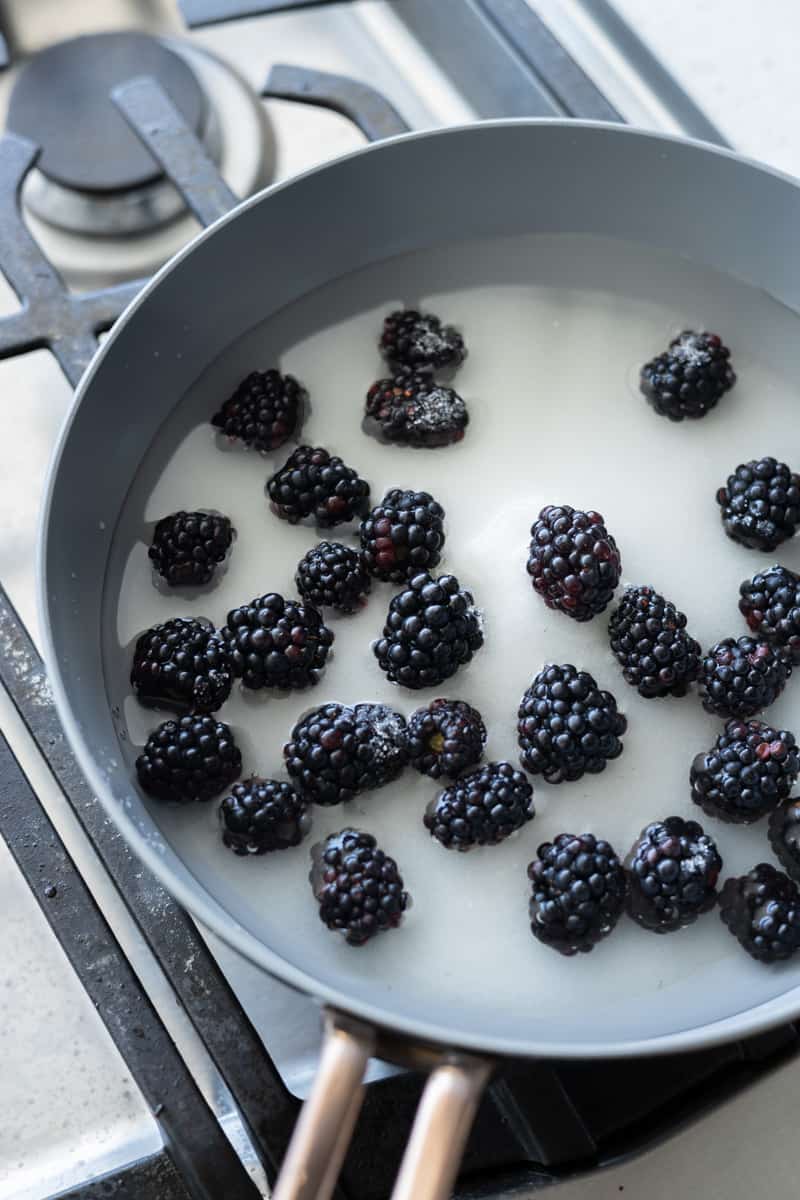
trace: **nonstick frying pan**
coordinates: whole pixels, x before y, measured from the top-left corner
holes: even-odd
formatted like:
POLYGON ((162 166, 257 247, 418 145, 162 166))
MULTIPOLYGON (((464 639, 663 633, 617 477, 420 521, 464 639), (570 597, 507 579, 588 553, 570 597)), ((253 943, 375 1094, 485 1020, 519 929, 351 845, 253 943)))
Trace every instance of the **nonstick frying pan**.
MULTIPOLYGON (((800 189, 795 181, 724 150, 611 125, 511 120, 396 138, 323 166, 248 200, 207 230, 158 273, 118 322, 79 386, 51 468, 41 542, 41 602, 48 667, 60 716, 84 771, 113 820, 148 866, 196 917, 257 964, 326 1005, 330 1025, 317 1083, 299 1124, 276 1196, 326 1196, 332 1188, 360 1102, 362 1072, 371 1053, 433 1068, 395 1193, 397 1197, 446 1195, 491 1060, 507 1056, 588 1058, 674 1052, 745 1035, 800 1012, 800 967, 764 968, 747 960, 713 914, 690 931, 663 939, 627 925, 589 956, 564 961, 532 941, 526 929, 524 865, 542 839, 577 824, 606 833, 623 853, 643 824, 672 810, 688 815, 687 763, 719 731, 694 700, 645 704, 625 695, 606 648, 603 617, 588 631, 546 613, 524 582, 524 534, 544 501, 604 508, 633 572, 662 572, 695 601, 703 640, 744 632, 736 608, 737 583, 764 563, 722 537, 712 495, 728 470, 755 453, 783 454, 796 384, 800 279, 800 189), (246 479, 260 522, 246 553, 242 530, 222 592, 191 603, 222 623, 225 608, 266 590, 291 591, 289 567, 309 545, 268 514, 260 488, 271 469, 255 456, 232 456, 226 483, 212 482, 219 451, 201 424, 241 374, 274 358, 309 383, 313 408, 303 440, 327 438, 377 483, 463 491, 449 534, 456 569, 486 605, 486 649, 449 691, 486 704, 497 727, 495 757, 514 757, 514 716, 520 691, 545 658, 580 662, 612 687, 631 718, 627 752, 586 789, 536 787, 541 816, 515 843, 464 856, 446 853, 419 834, 422 796, 406 778, 353 812, 314 815, 321 833, 355 823, 390 837, 417 903, 404 929, 360 951, 340 945, 315 919, 301 850, 241 864, 218 848, 212 829, 146 803, 132 783, 131 748, 145 733, 125 696, 131 637, 154 619, 187 609, 132 580, 143 562, 147 523, 178 481, 188 506, 224 508, 246 479), (375 322, 393 303, 441 303, 468 327, 472 353, 458 385, 473 404, 473 423, 461 446, 434 451, 390 451, 365 438, 358 424, 363 392, 380 370, 374 351, 375 322), (635 396, 635 365, 660 349, 677 321, 720 328, 737 351, 738 389, 705 422, 673 428, 635 396), (397 816, 404 802, 419 840, 407 844, 397 816), (426 934, 441 920, 439 953, 426 934)), ((297 713, 324 699, 344 698, 332 673, 310 697, 236 710, 257 731, 250 749, 277 753, 297 713)), ((383 620, 384 596, 356 624, 336 626, 341 663, 360 648, 380 698, 392 697, 365 649, 383 620)), ((723 846, 727 869, 744 870, 769 854, 761 827, 733 833, 723 846)), ((792 728, 791 684, 773 722, 792 728)))

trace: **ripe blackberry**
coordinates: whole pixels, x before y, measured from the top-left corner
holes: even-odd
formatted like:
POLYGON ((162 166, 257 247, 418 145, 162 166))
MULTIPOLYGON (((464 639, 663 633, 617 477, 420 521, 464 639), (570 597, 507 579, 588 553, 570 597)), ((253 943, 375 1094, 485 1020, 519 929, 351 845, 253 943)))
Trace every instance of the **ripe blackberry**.
POLYGON ((272 687, 284 690, 304 688, 317 683, 334 639, 334 633, 324 625, 321 615, 313 606, 284 598, 277 593, 269 593, 228 612, 226 626, 220 631, 229 651, 234 675, 249 689, 272 687))
POLYGON ((729 823, 750 824, 773 810, 788 797, 800 769, 800 756, 793 733, 783 730, 777 730, 759 721, 744 722, 734 719, 729 721, 709 751, 696 756, 690 770, 692 798, 706 813, 729 823))
POLYGON ((466 403, 455 390, 437 383, 429 374, 401 369, 390 379, 381 379, 372 384, 367 394, 365 412, 368 420, 375 422, 379 433, 386 440, 414 447, 432 448, 462 441, 469 419, 466 403))
POLYGON ((353 829, 346 829, 328 837, 323 845, 312 851, 312 887, 319 906, 320 918, 329 929, 343 933, 349 945, 362 945, 375 935, 398 927, 410 901, 396 862, 379 848, 373 836, 353 829))
POLYGON ((483 636, 471 593, 460 590, 457 578, 451 575, 440 576, 436 581, 428 573, 421 573, 409 579, 407 588, 391 599, 383 636, 372 645, 380 667, 390 680, 412 689, 437 686, 455 673, 459 666, 469 662, 474 654, 483 644, 483 636))
POLYGON ((288 773, 305 799, 326 807, 350 800, 358 793, 384 785, 398 776, 407 760, 405 749, 397 734, 404 724, 402 717, 381 705, 359 705, 354 708, 331 702, 312 710, 297 722, 283 751, 288 773))
POLYGON ((402 582, 421 571, 428 571, 438 565, 444 540, 444 510, 429 493, 410 490, 391 489, 362 522, 360 536, 366 569, 375 577, 384 581, 402 582))
POLYGON ((353 548, 337 543, 324 541, 309 549, 298 565, 295 581, 299 593, 308 603, 318 608, 326 606, 334 608, 343 613, 353 613, 363 606, 371 589, 371 579, 366 569, 363 556, 353 548))
POLYGON ((467 851, 478 845, 496 845, 534 818, 533 788, 523 773, 517 770, 509 762, 492 762, 472 771, 442 791, 426 810, 423 819, 432 836, 448 849, 467 851))
POLYGON ((565 833, 539 847, 538 856, 527 868, 532 885, 532 895, 529 908, 532 932, 537 939, 567 956, 592 950, 593 946, 612 931, 623 909, 627 888, 625 872, 609 842, 597 839, 591 834, 574 835, 565 833))
POLYGON ((715 843, 698 823, 677 817, 669 817, 647 826, 634 844, 624 864, 627 869, 629 885, 627 908, 632 918, 645 929, 660 933, 670 932, 689 925, 714 905, 716 898, 716 884, 723 864, 715 843))
POLYGON ((627 727, 626 717, 617 711, 616 700, 611 693, 599 690, 594 678, 587 672, 577 670, 572 664, 546 665, 523 695, 518 712, 518 741, 521 749, 520 760, 524 769, 534 774, 542 773, 546 782, 553 784, 580 779, 584 773, 598 773, 605 769, 607 761, 618 757, 623 749, 621 738, 627 727))
POLYGON ((800 517, 800 476, 794 474, 786 464, 778 462, 771 456, 738 465, 733 474, 729 475, 726 485, 717 491, 716 499, 721 509, 721 517, 726 534, 732 539, 746 546, 770 552, 784 541, 794 536, 800 517))
POLYGON ((773 703, 781 693, 792 672, 791 664, 783 651, 777 651, 766 642, 745 635, 738 639, 728 638, 713 646, 701 662, 701 695, 705 710, 720 716, 746 719, 773 703))
POLYGON ((600 513, 584 512, 563 505, 544 507, 531 528, 531 541, 527 568, 534 590, 540 594, 548 607, 562 612, 578 621, 589 620, 606 608, 620 579, 621 559, 614 538, 608 533, 600 513))
POLYGON ((795 663, 800 663, 800 576, 782 566, 775 565, 765 571, 757 573, 752 579, 743 581, 740 587, 739 608, 753 632, 776 647, 784 648, 795 663))
POLYGON ((422 314, 414 310, 400 310, 391 313, 384 321, 379 347, 384 358, 393 365, 403 365, 419 370, 430 370, 460 366, 466 356, 466 350, 463 338, 453 326, 443 325, 438 317, 432 314, 422 314))
POLYGON ((208 621, 189 618, 174 618, 147 630, 136 642, 131 673, 131 684, 140 702, 155 707, 163 707, 182 712, 190 711, 211 712, 219 708, 229 696, 233 680, 233 665, 223 638, 208 621))
POLYGON ((206 801, 219 794, 239 776, 243 760, 230 728, 209 715, 191 714, 176 720, 166 721, 151 733, 141 754, 135 762, 138 779, 144 791, 159 800, 184 804, 194 801, 206 801))
POLYGON ((770 843, 776 856, 789 875, 796 881, 800 880, 800 800, 796 798, 788 800, 773 810, 769 819, 768 834, 770 843))
POLYGON ((640 377, 640 390, 657 413, 678 422, 686 418, 700 418, 715 407, 722 395, 734 385, 736 377, 729 363, 730 351, 716 334, 687 330, 671 341, 668 349, 642 367, 640 377))
POLYGON ((199 511, 193 512, 179 511, 160 520, 156 525, 148 555, 157 571, 171 587, 204 585, 211 580, 217 564, 224 560, 232 543, 233 532, 230 520, 225 516, 199 511))
POLYGON ((465 702, 438 698, 434 700, 426 707, 416 710, 408 720, 407 741, 410 763, 418 771, 434 779, 444 776, 455 780, 465 768, 475 766, 482 759, 487 735, 484 723, 479 712, 465 702))
POLYGON ((720 917, 746 951, 756 960, 767 963, 788 959, 800 948, 800 893, 792 880, 769 864, 760 863, 744 876, 728 878, 720 893, 720 917))
POLYGON ((686 617, 669 601, 649 587, 626 588, 623 598, 611 618, 609 628, 611 649, 623 669, 623 677, 645 698, 685 695, 690 683, 695 681, 700 668, 701 647, 686 631, 686 617))
POLYGON ((301 384, 291 375, 282 376, 277 370, 271 369, 265 372, 252 372, 241 382, 232 395, 212 418, 211 423, 230 438, 240 440, 250 447, 262 452, 275 450, 284 444, 297 427, 307 395, 301 384))
POLYGON ((368 483, 338 457, 330 455, 327 450, 303 445, 297 448, 278 471, 267 482, 267 492, 276 515, 292 524, 311 518, 318 527, 327 528, 349 521, 363 514, 367 506, 370 488, 368 483))
POLYGON ((235 785, 219 806, 223 843, 239 855, 260 854, 297 846, 311 829, 311 817, 306 803, 287 782, 252 777, 235 785))

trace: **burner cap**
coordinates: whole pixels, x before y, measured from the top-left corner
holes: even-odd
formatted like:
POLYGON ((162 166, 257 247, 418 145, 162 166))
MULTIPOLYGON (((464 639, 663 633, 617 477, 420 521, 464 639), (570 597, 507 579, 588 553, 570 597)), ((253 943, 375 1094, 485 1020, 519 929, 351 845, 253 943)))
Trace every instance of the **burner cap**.
POLYGON ((37 143, 43 149, 37 165, 44 175, 65 187, 88 192, 110 192, 144 187, 164 176, 162 170, 131 129, 110 98, 110 90, 136 76, 151 75, 161 84, 194 132, 200 133, 207 109, 204 94, 187 62, 154 38, 133 31, 85 36, 58 43, 37 54, 24 66, 12 91, 6 128, 37 143))

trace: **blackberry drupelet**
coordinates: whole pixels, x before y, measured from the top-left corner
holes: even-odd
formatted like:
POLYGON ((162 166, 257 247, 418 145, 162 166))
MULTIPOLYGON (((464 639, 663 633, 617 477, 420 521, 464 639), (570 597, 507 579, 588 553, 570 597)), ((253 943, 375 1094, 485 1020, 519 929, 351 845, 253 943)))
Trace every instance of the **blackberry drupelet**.
POLYGON ((518 712, 518 741, 521 749, 520 760, 524 769, 534 774, 542 774, 546 782, 553 784, 580 779, 584 773, 598 773, 605 769, 607 761, 618 757, 623 749, 621 738, 627 727, 626 717, 617 711, 616 701, 611 693, 599 690, 593 676, 570 665, 551 665, 544 667, 524 694, 518 712))
POLYGON ((276 515, 292 524, 311 518, 318 527, 326 528, 350 521, 365 512, 369 497, 370 485, 338 457, 330 455, 327 450, 303 445, 294 450, 283 466, 267 482, 267 492, 276 515))
POLYGON ((529 908, 532 932, 537 939, 566 956, 589 951, 614 929, 624 906, 627 886, 625 872, 609 842, 597 839, 591 834, 574 835, 565 833, 538 848, 538 857, 527 867, 532 886, 532 895, 529 908))
POLYGON ((640 390, 657 413, 678 422, 686 418, 700 418, 716 406, 722 395, 734 385, 737 379, 729 363, 730 351, 716 334, 687 330, 671 341, 668 349, 642 367, 640 377, 640 390))
POLYGON ((272 687, 284 690, 304 688, 317 683, 324 667, 334 638, 333 632, 324 625, 320 613, 311 605, 284 599, 280 594, 270 593, 230 611, 221 635, 227 645, 234 674, 249 689, 272 687))
POLYGON ((469 773, 442 791, 429 806, 424 816, 424 823, 434 838, 447 848, 465 851, 481 845, 496 845, 534 818, 533 788, 523 773, 517 770, 509 762, 491 762, 469 773))
POLYGON ((190 714, 179 719, 166 721, 151 733, 141 754, 136 761, 137 776, 144 791, 159 800, 183 804, 210 799, 224 791, 241 773, 242 758, 230 727, 208 715, 190 714))
POLYGON ((434 779, 444 776, 455 780, 462 771, 479 763, 483 755, 487 735, 484 723, 479 712, 465 702, 439 698, 434 700, 426 707, 416 710, 408 720, 407 741, 410 763, 418 771, 434 779))
POLYGON ((466 664, 483 644, 483 636, 471 593, 461 590, 456 576, 445 575, 434 581, 428 573, 420 573, 409 580, 407 588, 392 598, 382 637, 372 645, 380 667, 390 680, 412 689, 437 686, 455 673, 459 666, 466 664))
POLYGON ((403 718, 381 705, 359 705, 354 708, 330 702, 312 710, 298 721, 291 733, 291 739, 283 748, 288 773, 305 799, 326 807, 350 800, 360 792, 382 786, 398 776, 408 759, 401 735, 403 718))
POLYGON ((328 606, 344 613, 351 614, 363 606, 371 589, 371 578, 366 568, 363 556, 353 548, 341 544, 324 541, 309 549, 298 565, 295 580, 298 591, 305 601, 318 608, 328 606))
POLYGON ((402 582, 421 571, 428 571, 438 565, 444 540, 444 510, 429 493, 392 488, 361 523, 360 536, 365 565, 370 574, 383 581, 402 582))
POLYGON ((397 310, 385 318, 379 344, 382 355, 389 363, 429 371, 446 367, 456 368, 463 362, 467 352, 461 335, 452 325, 442 325, 440 318, 432 314, 421 314, 415 310, 397 310))
POLYGON ((197 511, 193 512, 179 511, 161 519, 156 525, 148 554, 156 571, 171 587, 198 586, 208 583, 214 574, 216 566, 224 560, 232 543, 233 532, 230 520, 222 515, 197 511))
POLYGON ((800 893, 792 880, 769 864, 760 863, 744 876, 728 878, 720 893, 720 917, 746 951, 756 960, 767 963, 788 959, 800 948, 800 893))
POLYGON ((700 914, 709 910, 715 904, 717 879, 722 868, 722 860, 713 839, 705 833, 698 823, 677 817, 670 817, 647 826, 634 844, 624 864, 628 872, 627 910, 633 919, 644 928, 659 933, 666 933, 691 925, 700 914))
POLYGON ((719 716, 746 719, 773 703, 781 693, 792 672, 792 666, 784 651, 773 648, 769 643, 747 636, 736 639, 728 637, 710 649, 702 661, 700 681, 703 706, 706 710, 719 716))
POLYGON ((428 374, 407 370, 399 370, 392 378, 378 380, 369 389, 366 399, 365 411, 367 419, 375 422, 379 433, 386 440, 414 447, 433 448, 458 442, 463 438, 469 419, 466 403, 455 390, 438 383, 428 374))
POLYGON ((260 854, 290 848, 299 844, 311 829, 311 817, 306 803, 287 782, 252 777, 235 785, 219 806, 223 843, 239 855, 260 854))
POLYGON ((726 485, 718 490, 716 498, 721 510, 721 517, 726 534, 732 539, 746 546, 770 552, 784 541, 794 536, 800 517, 800 476, 793 473, 787 465, 768 457, 742 464, 728 477, 726 485))
POLYGON ((793 733, 783 730, 777 730, 759 721, 744 722, 734 719, 729 721, 709 751, 696 756, 690 770, 692 798, 706 813, 729 823, 750 824, 769 813, 788 797, 800 769, 800 756, 793 733))
POLYGON ((534 590, 541 595, 547 606, 580 621, 589 620, 606 608, 620 579, 621 559, 614 538, 608 533, 600 513, 584 512, 563 505, 544 507, 531 528, 531 540, 527 568, 534 590))
POLYGON ((782 566, 775 565, 765 571, 757 573, 752 579, 743 581, 740 587, 739 609, 744 616, 751 631, 775 646, 785 649, 795 663, 800 663, 800 576, 782 566))
POLYGON ((789 875, 796 881, 800 880, 800 799, 794 797, 773 810, 769 818, 768 834, 770 843, 776 856, 789 875))
POLYGON ((163 707, 182 712, 190 711, 211 712, 219 708, 229 696, 233 680, 233 664, 223 638, 208 621, 189 618, 174 618, 147 630, 136 642, 131 673, 131 684, 140 702, 155 707, 163 707))
POLYGON ((342 933, 349 945, 360 946, 375 935, 398 927, 410 901, 396 862, 379 848, 373 836, 353 829, 346 829, 328 837, 323 846, 312 851, 312 887, 319 906, 320 918, 329 929, 342 933))
POLYGON ((685 695, 689 685, 696 680, 700 668, 701 646, 686 632, 686 617, 669 601, 648 586, 627 588, 611 619, 609 627, 611 649, 622 667, 625 680, 645 698, 685 695))
POLYGON ((250 447, 262 452, 275 450, 284 444, 298 426, 307 394, 301 384, 291 375, 282 376, 277 370, 271 369, 265 372, 252 372, 241 382, 232 395, 212 418, 211 423, 230 438, 240 440, 250 447))

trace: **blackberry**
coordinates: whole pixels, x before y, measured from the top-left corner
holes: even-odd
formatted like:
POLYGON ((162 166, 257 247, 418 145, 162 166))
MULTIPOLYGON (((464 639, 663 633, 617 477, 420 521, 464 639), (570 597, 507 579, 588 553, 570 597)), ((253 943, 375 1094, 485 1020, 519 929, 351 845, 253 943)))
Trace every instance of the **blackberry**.
POLYGON ((719 716, 746 719, 773 703, 781 693, 792 672, 791 664, 783 651, 774 649, 769 643, 747 636, 736 639, 728 638, 713 646, 701 662, 701 693, 703 706, 706 710, 719 716))
POLYGON ((306 803, 287 782, 252 777, 235 785, 219 806, 223 843, 239 855, 260 854, 290 848, 299 844, 311 829, 311 819, 306 803))
POLYGON ((479 712, 465 702, 440 699, 433 700, 427 707, 416 710, 408 720, 407 743, 410 762, 416 770, 435 779, 444 776, 455 780, 465 768, 475 766, 482 759, 487 735, 485 726, 479 712))
POLYGON ((794 536, 800 517, 800 476, 794 474, 786 464, 778 462, 771 456, 738 465, 733 474, 729 475, 726 485, 717 491, 716 499, 721 509, 721 517, 726 534, 732 539, 750 548, 771 551, 784 541, 794 536))
POLYGON ((212 716, 193 713, 161 724, 149 737, 143 751, 136 761, 137 775, 143 791, 159 800, 184 804, 194 801, 206 801, 219 794, 240 775, 242 761, 230 727, 215 720, 212 716))
POLYGON ((572 664, 545 666, 524 694, 518 712, 518 741, 521 749, 520 760, 524 769, 534 774, 542 774, 546 782, 553 784, 580 779, 586 773, 598 773, 605 769, 607 761, 618 757, 623 749, 621 738, 627 727, 626 717, 617 711, 616 701, 611 693, 599 690, 594 678, 587 672, 577 670, 572 664))
POLYGON ((334 638, 333 632, 324 625, 320 613, 311 605, 284 599, 280 594, 270 593, 230 611, 221 634, 229 650, 233 673, 249 689, 272 687, 284 690, 304 688, 317 683, 324 667, 334 638))
POLYGON ((278 471, 267 482, 267 492, 276 515, 292 524, 311 518, 318 527, 327 528, 349 521, 363 514, 367 506, 370 488, 368 483, 338 457, 330 455, 327 450, 303 445, 297 448, 278 471))
POLYGON ((210 581, 217 565, 225 559, 234 537, 230 520, 225 516, 199 511, 191 512, 179 511, 160 520, 156 525, 148 555, 158 573, 172 587, 204 585, 210 581))
POLYGON ((371 589, 371 579, 366 569, 363 556, 353 548, 337 543, 322 541, 308 551, 298 565, 295 581, 299 593, 308 603, 318 608, 327 606, 349 614, 363 606, 371 589))
POLYGON ((611 649, 622 667, 625 680, 645 698, 686 695, 689 684, 696 680, 700 668, 701 646, 686 632, 686 617, 669 601, 649 587, 627 588, 619 605, 611 617, 609 628, 611 649))
POLYGON ((350 800, 358 793, 384 785, 399 775, 407 759, 405 749, 397 734, 404 724, 402 717, 381 705, 359 705, 354 708, 336 703, 328 703, 312 710, 297 722, 283 751, 288 773, 305 799, 326 807, 350 800))
POLYGON ((698 823, 673 816, 647 826, 634 844, 625 862, 628 873, 629 889, 627 899, 627 909, 632 918, 645 929, 660 933, 670 932, 687 926, 714 905, 716 898, 716 884, 723 864, 715 843, 698 823))
POLYGON ((686 418, 700 418, 716 406, 723 394, 733 387, 736 377, 729 363, 730 351, 716 334, 686 330, 671 341, 668 349, 642 367, 640 377, 640 390, 657 413, 677 422, 686 418))
POLYGON ((391 599, 383 636, 372 645, 380 667, 390 680, 412 689, 437 686, 455 673, 459 666, 468 663, 483 643, 483 636, 471 593, 460 590, 457 578, 451 575, 440 576, 436 581, 427 573, 421 573, 409 579, 407 588, 391 599))
POLYGON ((438 383, 425 373, 404 370, 397 373, 390 379, 377 380, 370 388, 367 394, 365 409, 367 420, 375 422, 380 435, 388 441, 405 444, 409 446, 432 448, 458 442, 463 438, 469 419, 466 403, 455 390, 438 383))
POLYGON ((538 856, 528 867, 528 876, 532 884, 532 895, 529 908, 532 932, 537 939, 567 956, 591 951, 593 946, 612 931, 618 920, 625 902, 627 884, 624 870, 610 844, 587 833, 579 835, 565 833, 539 847, 538 856))
POLYGON ((720 893, 721 919, 746 951, 756 960, 767 963, 788 959, 800 948, 800 894, 794 882, 770 864, 760 863, 744 876, 728 878, 720 893))
POLYGON ((189 618, 173 618, 146 631, 137 639, 130 680, 137 697, 143 704, 173 709, 179 712, 191 711, 212 712, 222 705, 230 693, 233 680, 233 665, 223 638, 208 621, 189 618))
POLYGON ((478 845, 496 845, 534 818, 533 789, 525 775, 507 762, 492 762, 472 771, 442 791, 429 806, 424 816, 424 823, 432 835, 446 848, 467 851, 478 845))
POLYGON ((384 581, 402 582, 421 571, 430 570, 439 564, 444 539, 444 510, 429 493, 410 490, 390 489, 381 501, 361 523, 360 535, 366 568, 373 576, 384 581))
POLYGON ((699 754, 694 760, 689 774, 693 800, 708 814, 730 823, 749 824, 769 813, 788 797, 800 769, 800 756, 793 733, 783 730, 777 730, 759 721, 743 722, 736 719, 729 721, 708 752, 699 754))
POLYGON ((768 831, 769 840, 776 856, 789 875, 796 881, 800 880, 800 801, 796 798, 787 801, 774 809, 770 816, 768 831))
POLYGON ((445 367, 457 368, 466 358, 466 350, 463 338, 453 326, 443 325, 438 317, 432 314, 421 314, 415 310, 400 310, 391 313, 384 321, 379 347, 384 358, 392 364, 403 365, 419 370, 431 371, 445 367))
POLYGON ((301 417, 307 394, 301 384, 291 375, 282 376, 277 370, 271 369, 265 372, 251 372, 238 386, 232 395, 210 421, 229 438, 240 440, 250 447, 262 452, 272 451, 283 445, 295 430, 301 417))
POLYGON ((800 662, 800 576, 782 566, 775 565, 765 571, 757 573, 752 579, 743 581, 740 587, 739 608, 753 632, 773 645, 787 650, 794 663, 800 662))
POLYGON ((531 539, 527 570, 532 579, 532 585, 548 607, 562 612, 578 621, 586 621, 603 611, 611 599, 621 575, 621 558, 613 537, 608 533, 601 515, 595 511, 583 512, 564 505, 544 507, 531 528, 531 539))
POLYGON ((410 901, 396 862, 379 848, 375 837, 351 828, 328 837, 323 846, 312 851, 312 887, 319 906, 320 918, 329 929, 343 933, 349 945, 362 945, 375 935, 398 927, 410 901))

